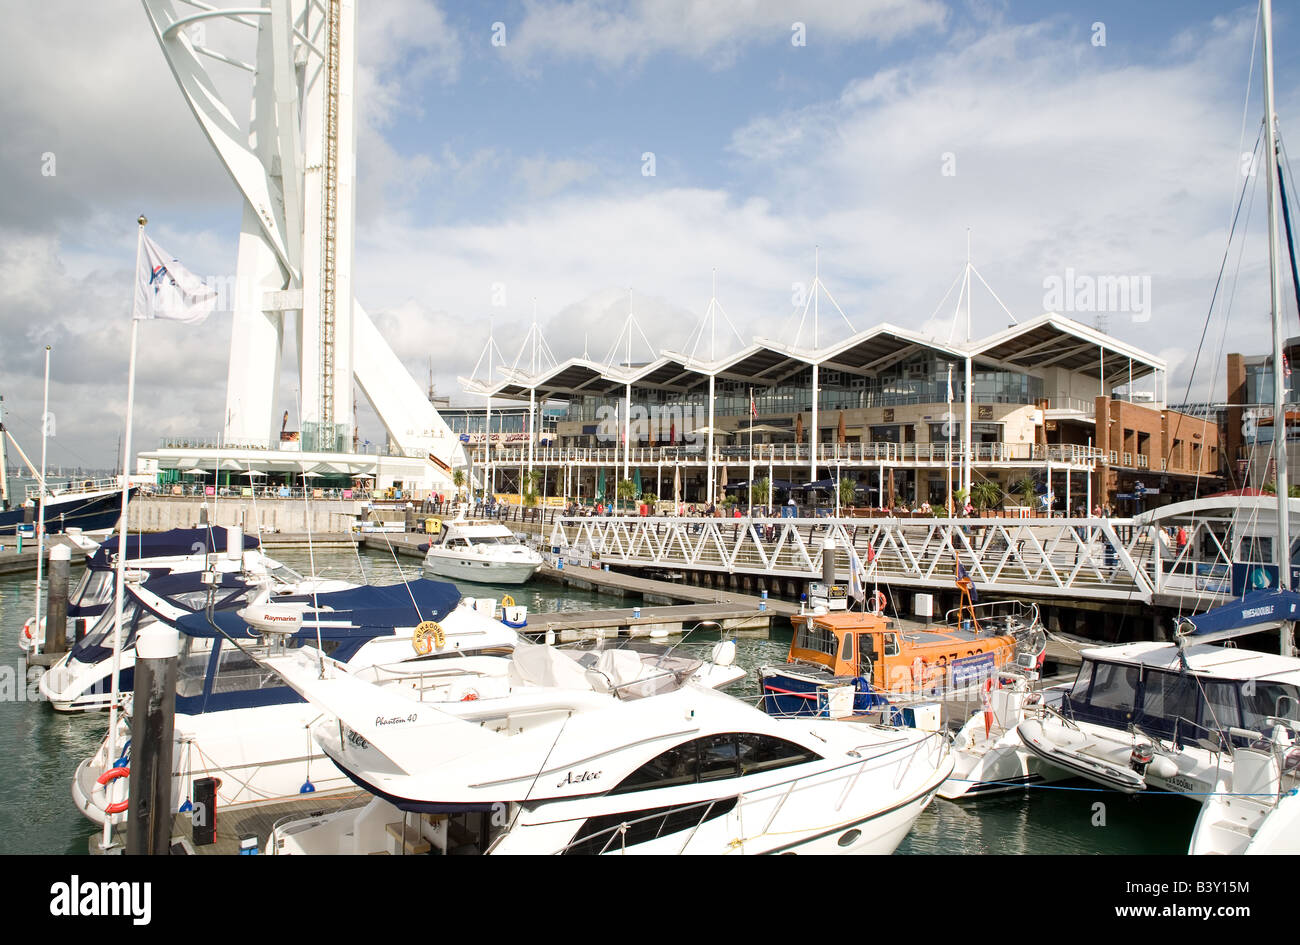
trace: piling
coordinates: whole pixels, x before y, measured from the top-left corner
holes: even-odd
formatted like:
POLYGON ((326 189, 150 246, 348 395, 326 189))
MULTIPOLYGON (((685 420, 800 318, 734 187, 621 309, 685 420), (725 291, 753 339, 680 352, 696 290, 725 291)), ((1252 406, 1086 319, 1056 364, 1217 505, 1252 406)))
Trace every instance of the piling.
POLYGON ((160 855, 169 853, 172 822, 172 773, 176 677, 180 635, 175 629, 156 624, 141 632, 137 638, 131 737, 131 755, 126 852, 132 855, 160 855))
POLYGON ((67 650, 66 632, 69 588, 70 548, 64 544, 59 544, 51 548, 49 555, 50 567, 47 582, 45 617, 46 627, 44 652, 48 654, 60 654, 67 650))
POLYGON ((829 586, 835 584, 836 574, 836 547, 834 539, 828 535, 823 543, 822 566, 822 582, 829 586))

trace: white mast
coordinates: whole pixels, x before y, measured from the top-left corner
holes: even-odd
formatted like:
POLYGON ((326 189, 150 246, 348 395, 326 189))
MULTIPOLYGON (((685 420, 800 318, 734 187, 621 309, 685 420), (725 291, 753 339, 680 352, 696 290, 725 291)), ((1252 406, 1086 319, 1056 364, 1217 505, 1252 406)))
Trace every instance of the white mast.
POLYGON ((0 395, 0 511, 8 510, 11 506, 9 486, 7 472, 7 460, 5 446, 4 406, 3 395, 0 395))
POLYGON ((39 499, 37 533, 38 543, 35 606, 35 617, 32 630, 34 638, 40 641, 42 648, 47 638, 41 629, 41 589, 43 574, 45 539, 45 514, 48 495, 46 473, 47 463, 47 445, 49 422, 49 383, 51 346, 45 345, 44 394, 42 420, 42 447, 40 480, 38 484, 39 492, 39 499))
MULTIPOLYGON (((1284 338, 1283 333, 1280 270, 1278 264, 1279 243, 1276 214, 1277 159, 1273 101, 1274 91, 1271 0, 1262 0, 1262 12, 1264 59, 1264 101, 1266 132, 1268 223, 1270 266, 1270 290, 1273 340, 1274 424, 1273 434, 1276 477, 1278 528, 1277 558, 1279 569, 1279 589, 1290 590, 1290 544, 1287 451, 1287 428, 1285 406, 1284 338)), ((1282 655, 1292 655, 1291 622, 1283 620, 1280 631, 1279 647, 1282 655)))
MULTIPOLYGON (((107 757, 116 758, 118 753, 117 732, 118 706, 120 699, 119 684, 126 560, 128 555, 128 510, 130 479, 129 470, 131 447, 136 358, 139 320, 132 310, 128 375, 128 389, 125 430, 122 446, 121 505, 118 533, 119 538, 116 571, 114 606, 115 610, 109 726, 107 736, 107 757)), ((136 265, 132 272, 132 291, 134 300, 139 277, 144 228, 148 219, 141 214, 138 218, 138 231, 136 265)), ((106 850, 110 847, 114 816, 106 814, 101 847, 106 850)))

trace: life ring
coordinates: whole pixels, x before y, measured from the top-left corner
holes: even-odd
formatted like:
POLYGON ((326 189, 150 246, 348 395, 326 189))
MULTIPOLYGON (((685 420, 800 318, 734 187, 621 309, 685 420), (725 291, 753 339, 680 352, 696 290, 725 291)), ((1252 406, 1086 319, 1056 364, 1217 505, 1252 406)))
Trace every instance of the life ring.
POLYGON ((435 649, 441 649, 445 644, 445 632, 437 621, 423 621, 415 629, 412 640, 413 648, 418 655, 429 655, 435 649))
MULTIPOLYGON (((106 800, 109 783, 124 777, 129 777, 130 770, 128 766, 118 766, 105 771, 96 779, 96 783, 105 788, 106 800)), ((124 800, 106 805, 104 809, 106 814, 112 815, 125 812, 129 806, 129 800, 124 800)))
POLYGON ((883 613, 887 604, 887 599, 883 591, 877 590, 872 594, 870 601, 870 606, 868 612, 874 615, 879 615, 883 613))
POLYGON ((501 605, 503 609, 507 607, 513 607, 517 604, 511 595, 507 594, 501 598, 501 605))

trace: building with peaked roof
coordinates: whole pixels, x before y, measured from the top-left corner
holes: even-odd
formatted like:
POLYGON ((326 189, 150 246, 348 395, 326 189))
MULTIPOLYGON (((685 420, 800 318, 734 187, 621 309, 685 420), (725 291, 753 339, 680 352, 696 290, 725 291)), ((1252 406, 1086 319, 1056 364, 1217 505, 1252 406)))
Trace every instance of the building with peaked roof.
POLYGON ((553 442, 482 452, 477 461, 495 467, 494 486, 507 490, 528 467, 546 466, 554 494, 587 501, 610 498, 619 479, 633 479, 638 491, 701 505, 717 502, 754 479, 768 478, 797 487, 849 478, 857 488, 857 505, 945 505, 950 493, 990 481, 1017 506, 1027 478, 1057 511, 1110 503, 1118 513, 1192 494, 1198 476, 1219 475, 1218 425, 1167 410, 1165 361, 1064 315, 1048 313, 972 342, 942 341, 886 322, 826 346, 807 349, 759 337, 730 355, 709 359, 666 349, 648 363, 603 364, 573 357, 535 374, 513 369, 493 384, 463 383, 467 391, 489 398, 549 405, 556 415, 553 442))

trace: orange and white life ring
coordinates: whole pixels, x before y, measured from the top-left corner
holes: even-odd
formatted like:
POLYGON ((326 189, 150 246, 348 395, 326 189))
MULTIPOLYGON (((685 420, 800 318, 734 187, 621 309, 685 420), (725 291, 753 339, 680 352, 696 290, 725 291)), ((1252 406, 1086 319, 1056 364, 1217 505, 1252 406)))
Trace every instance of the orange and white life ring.
MULTIPOLYGON (((107 800, 108 786, 114 781, 129 776, 130 771, 129 766, 121 766, 107 769, 96 779, 96 783, 104 788, 107 800)), ((112 803, 107 803, 104 809, 106 814, 112 815, 122 813, 128 809, 129 803, 127 799, 112 803)))
POLYGON ((879 615, 884 613, 887 603, 887 599, 883 591, 878 589, 870 596, 868 612, 874 615, 879 615))

